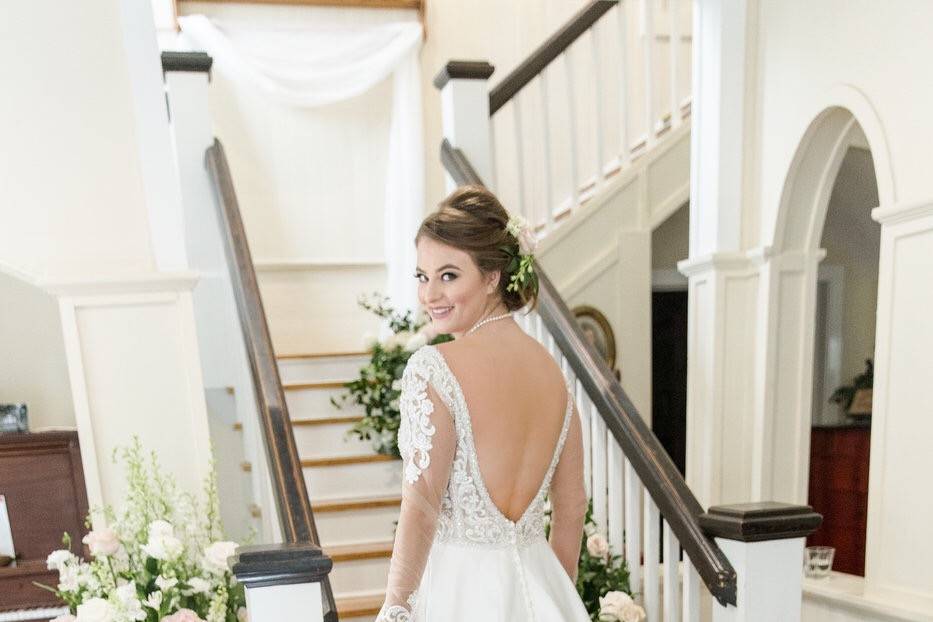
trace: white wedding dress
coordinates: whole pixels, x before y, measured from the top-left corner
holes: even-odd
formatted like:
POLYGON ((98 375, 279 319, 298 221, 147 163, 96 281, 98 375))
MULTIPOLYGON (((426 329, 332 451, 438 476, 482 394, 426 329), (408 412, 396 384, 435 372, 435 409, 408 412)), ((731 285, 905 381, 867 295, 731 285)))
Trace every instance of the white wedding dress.
POLYGON ((404 477, 401 509, 392 555, 385 600, 376 622, 588 622, 590 618, 574 586, 586 505, 583 477, 582 431, 569 391, 558 438, 541 451, 553 452, 545 474, 535 476, 541 485, 519 520, 511 521, 493 502, 482 475, 474 442, 473 423, 461 385, 437 347, 428 345, 417 350, 410 359, 401 381, 399 447, 403 459, 404 477), (551 510, 550 540, 544 539, 545 497, 548 493, 551 510))

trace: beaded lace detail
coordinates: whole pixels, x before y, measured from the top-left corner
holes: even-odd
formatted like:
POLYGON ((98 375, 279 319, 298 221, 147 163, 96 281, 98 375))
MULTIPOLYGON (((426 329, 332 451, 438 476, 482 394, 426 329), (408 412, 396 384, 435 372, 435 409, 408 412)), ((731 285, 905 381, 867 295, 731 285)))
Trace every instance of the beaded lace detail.
MULTIPOLYGON (((545 497, 567 435, 572 409, 571 393, 568 386, 568 397, 563 424, 552 459, 537 493, 519 520, 514 522, 503 515, 493 502, 482 478, 474 443, 471 421, 462 389, 440 353, 434 346, 423 346, 412 358, 409 363, 417 357, 416 365, 423 365, 429 372, 433 385, 455 419, 458 441, 447 490, 441 504, 436 536, 437 541, 491 547, 503 547, 515 544, 525 545, 544 537, 545 511, 545 497)), ((401 449, 402 439, 400 434, 399 444, 401 449)))

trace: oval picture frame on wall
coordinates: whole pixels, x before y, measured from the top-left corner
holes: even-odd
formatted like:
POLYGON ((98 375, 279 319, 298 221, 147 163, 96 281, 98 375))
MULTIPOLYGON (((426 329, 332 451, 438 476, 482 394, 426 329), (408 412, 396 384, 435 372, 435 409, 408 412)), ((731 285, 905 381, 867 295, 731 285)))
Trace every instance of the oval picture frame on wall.
POLYGON ((578 305, 571 310, 585 336, 594 346, 607 363, 610 369, 615 370, 616 364, 616 348, 614 332, 606 316, 600 311, 594 307, 586 305, 578 305))

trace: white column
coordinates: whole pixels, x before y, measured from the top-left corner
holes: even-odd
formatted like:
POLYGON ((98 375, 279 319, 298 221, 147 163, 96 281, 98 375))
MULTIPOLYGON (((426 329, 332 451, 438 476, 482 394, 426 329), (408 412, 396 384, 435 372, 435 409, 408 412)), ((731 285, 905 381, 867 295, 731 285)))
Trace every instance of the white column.
POLYGON ((752 253, 720 253, 682 262, 677 267, 689 278, 688 335, 686 481, 703 506, 729 501, 752 499, 752 464, 755 428, 752 414, 755 403, 756 312, 760 258, 752 253))
POLYGON ((742 207, 749 192, 746 170, 752 168, 748 145, 754 136, 749 111, 753 111, 755 59, 754 55, 757 23, 757 0, 699 0, 694 4, 692 110, 690 248, 692 257, 719 251, 738 251, 742 246, 742 207))
POLYGON ((823 518, 809 507, 769 502, 712 507, 707 514, 701 516, 700 522, 707 534, 713 536, 733 567, 737 580, 736 604, 727 606, 713 602, 713 622, 800 622, 802 601, 802 566, 805 537, 820 525, 823 518))
MULTIPOLYGON (((493 66, 484 61, 450 61, 435 78, 434 83, 441 93, 443 135, 453 146, 462 150, 484 183, 492 189, 494 177, 488 81, 494 70, 493 66)), ((448 192, 456 186, 448 174, 447 178, 448 192)))

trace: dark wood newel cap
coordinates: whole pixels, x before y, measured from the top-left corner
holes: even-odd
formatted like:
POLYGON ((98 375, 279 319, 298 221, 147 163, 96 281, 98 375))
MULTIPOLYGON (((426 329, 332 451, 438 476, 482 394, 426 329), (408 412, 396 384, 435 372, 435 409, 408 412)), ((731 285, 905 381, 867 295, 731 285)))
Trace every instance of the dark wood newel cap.
POLYGON ((162 51, 161 58, 163 72, 174 71, 201 72, 209 73, 211 69, 213 58, 204 52, 162 51))
POLYGON ((434 86, 438 89, 442 89, 450 79, 469 79, 486 80, 493 74, 495 67, 485 61, 474 61, 452 60, 447 63, 439 72, 434 79, 434 86))
POLYGON ((276 544, 245 546, 237 548, 230 567, 238 582, 249 588, 302 583, 321 582, 328 575, 334 563, 318 546, 308 543, 298 544, 276 544))
POLYGON ((822 516, 814 511, 812 507, 767 501, 762 502, 714 506, 699 517, 700 526, 708 536, 747 542, 752 542, 805 537, 815 531, 822 523, 822 516))

